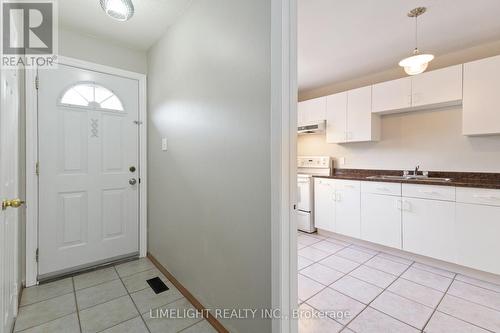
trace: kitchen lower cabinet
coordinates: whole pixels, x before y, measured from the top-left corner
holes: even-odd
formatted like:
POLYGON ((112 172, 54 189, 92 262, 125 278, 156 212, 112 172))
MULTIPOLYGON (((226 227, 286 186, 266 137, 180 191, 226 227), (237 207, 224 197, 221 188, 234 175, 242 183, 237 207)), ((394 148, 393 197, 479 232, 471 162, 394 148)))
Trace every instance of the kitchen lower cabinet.
POLYGON ((446 261, 456 263, 457 246, 455 235, 455 202, 403 197, 402 202, 402 218, 403 250, 446 261))
POLYGON ((336 189, 335 216, 335 232, 344 235, 356 238, 360 238, 361 234, 360 229, 360 183, 353 181, 337 181, 335 185, 336 189))
POLYGON ((361 193, 361 239, 390 247, 402 249, 402 239, 401 226, 402 220, 401 201, 401 197, 397 196, 375 194, 371 193, 361 193))
POLYGON ((462 203, 457 203, 456 208, 456 231, 458 247, 457 263, 461 265, 489 272, 496 274, 500 274, 500 242, 499 238, 500 232, 500 206, 492 206, 462 203))
POLYGON ((332 232, 336 231, 335 230, 335 193, 334 180, 329 179, 315 178, 314 183, 314 222, 316 228, 332 232))

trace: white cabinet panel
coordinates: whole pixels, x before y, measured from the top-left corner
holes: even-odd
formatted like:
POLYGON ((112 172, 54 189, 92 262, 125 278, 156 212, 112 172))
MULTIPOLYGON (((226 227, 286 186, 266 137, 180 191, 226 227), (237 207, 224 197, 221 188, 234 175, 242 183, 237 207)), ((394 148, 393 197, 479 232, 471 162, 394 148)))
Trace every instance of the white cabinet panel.
POLYGON ((377 113, 381 113, 404 109, 411 107, 412 84, 411 77, 406 77, 401 79, 389 81, 373 85, 373 105, 372 112, 377 113))
POLYGON ((496 134, 500 133, 500 96, 499 92, 500 82, 500 56, 496 56, 464 64, 464 81, 463 104, 463 135, 479 135, 496 134))
POLYGON ((387 246, 401 249, 402 245, 401 222, 401 197, 397 196, 383 195, 368 193, 362 193, 361 198, 361 238, 368 241, 387 246))
POLYGON ((417 75, 412 77, 412 107, 428 106, 441 104, 446 105, 460 104, 462 99, 462 71, 463 65, 456 65, 437 70, 432 71, 417 75))
POLYGON ((429 199, 451 201, 455 201, 456 191, 455 186, 439 186, 431 185, 409 184, 402 184, 402 197, 409 197, 429 199))
POLYGON ((361 183, 361 191, 364 193, 369 193, 387 195, 392 195, 401 196, 401 184, 399 183, 381 182, 367 181, 361 183))
POLYGON ((374 141, 379 140, 380 134, 380 129, 379 116, 371 113, 372 107, 372 86, 360 88, 348 91, 347 96, 347 142, 353 142, 374 141))
POLYGON ((299 101, 298 108, 298 124, 301 125, 312 123, 312 122, 326 119, 326 97, 317 98, 300 102, 299 101))
POLYGON ((403 198, 403 249, 407 251, 451 262, 456 263, 457 248, 455 234, 455 202, 410 198, 403 198))
POLYGON ((457 263, 466 266, 500 275, 500 261, 498 257, 500 253, 500 243, 498 238, 500 234, 500 207, 481 205, 457 203, 456 210, 457 219, 456 224, 457 230, 456 230, 458 249, 457 263))
POLYGON ((331 95, 327 97, 327 114, 326 143, 342 143, 346 141, 347 123, 347 92, 342 92, 342 93, 331 95))
POLYGON ((335 232, 351 237, 360 238, 360 187, 359 182, 354 181, 348 182, 344 181, 336 186, 336 191, 335 195, 336 199, 335 216, 335 232))
POLYGON ((466 203, 479 204, 487 205, 500 206, 500 190, 494 189, 465 188, 456 188, 456 202, 466 203))
POLYGON ((317 179, 317 177, 314 181, 314 217, 315 227, 321 229, 333 232, 335 231, 335 192, 333 180, 327 179, 317 179))

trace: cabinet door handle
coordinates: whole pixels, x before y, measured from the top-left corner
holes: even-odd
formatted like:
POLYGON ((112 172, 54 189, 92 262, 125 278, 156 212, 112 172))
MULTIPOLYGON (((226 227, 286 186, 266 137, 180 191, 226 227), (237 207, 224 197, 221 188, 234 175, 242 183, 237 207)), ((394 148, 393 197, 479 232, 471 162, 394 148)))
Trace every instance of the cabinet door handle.
POLYGON ((403 200, 403 210, 410 212, 411 210, 411 203, 405 200, 403 200))
POLYGON ((500 197, 498 197, 491 195, 482 195, 474 194, 473 197, 475 198, 482 199, 499 200, 500 200, 500 197))
POLYGON ((341 201, 341 194, 337 192, 335 194, 335 201, 337 202, 341 201))
POLYGON ((420 193, 424 194, 435 195, 439 195, 440 193, 436 191, 420 190, 420 193))
POLYGON ((397 200, 397 209, 401 211, 402 209, 402 200, 397 200))

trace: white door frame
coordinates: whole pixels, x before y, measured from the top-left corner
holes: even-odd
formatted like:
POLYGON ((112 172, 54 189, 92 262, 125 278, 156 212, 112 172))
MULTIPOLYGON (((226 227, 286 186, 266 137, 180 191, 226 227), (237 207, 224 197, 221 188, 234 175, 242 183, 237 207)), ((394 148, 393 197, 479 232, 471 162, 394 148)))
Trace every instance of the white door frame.
POLYGON ((271 156, 272 226, 272 308, 281 310, 281 317, 273 320, 272 333, 298 333, 298 321, 291 319, 294 312, 298 307, 297 264, 297 225, 295 208, 297 203, 297 177, 296 172, 297 158, 297 103, 298 99, 297 70, 297 0, 272 0, 271 23, 271 132, 271 156))
MULTIPOLYGON (((38 159, 38 114, 36 70, 27 69, 26 75, 26 191, 26 287, 38 284, 38 265, 36 255, 38 247, 38 177, 36 173, 38 159)), ((57 62, 61 64, 98 72, 137 80, 139 84, 139 120, 141 124, 139 128, 139 161, 140 165, 139 172, 140 183, 139 194, 139 257, 145 257, 147 253, 147 104, 146 75, 67 57, 59 56, 57 62)))

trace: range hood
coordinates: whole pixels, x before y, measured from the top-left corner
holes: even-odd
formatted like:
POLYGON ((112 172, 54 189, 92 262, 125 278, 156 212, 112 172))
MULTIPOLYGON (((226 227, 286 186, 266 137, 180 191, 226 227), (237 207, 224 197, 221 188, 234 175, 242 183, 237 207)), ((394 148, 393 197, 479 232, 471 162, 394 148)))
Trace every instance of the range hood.
POLYGON ((310 134, 315 134, 324 133, 325 131, 326 123, 324 120, 320 121, 319 121, 307 124, 303 124, 298 126, 298 133, 299 135, 310 134))

